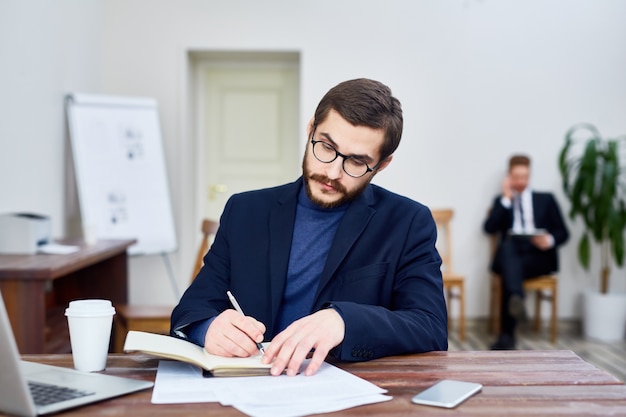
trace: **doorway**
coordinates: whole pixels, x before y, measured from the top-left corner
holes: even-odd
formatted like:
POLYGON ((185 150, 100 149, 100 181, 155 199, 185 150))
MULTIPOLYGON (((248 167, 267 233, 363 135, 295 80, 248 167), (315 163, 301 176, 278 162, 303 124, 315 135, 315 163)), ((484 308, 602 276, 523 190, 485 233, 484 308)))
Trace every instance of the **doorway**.
POLYGON ((194 72, 193 81, 196 149, 197 178, 196 205, 199 216, 218 220, 228 199, 233 193, 274 186, 295 180, 300 173, 301 154, 299 146, 302 134, 299 125, 299 54, 291 52, 282 53, 266 52, 204 52, 193 54, 194 72))

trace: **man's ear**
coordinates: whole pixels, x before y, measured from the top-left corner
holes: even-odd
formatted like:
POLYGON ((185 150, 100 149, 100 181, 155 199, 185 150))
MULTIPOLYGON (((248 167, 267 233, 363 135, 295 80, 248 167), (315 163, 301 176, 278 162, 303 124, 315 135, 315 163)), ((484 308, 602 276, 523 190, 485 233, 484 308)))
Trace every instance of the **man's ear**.
POLYGON ((376 170, 377 173, 381 171, 387 167, 390 163, 393 157, 393 155, 391 155, 381 162, 376 170))
POLYGON ((311 135, 313 133, 313 129, 314 117, 312 117, 308 123, 307 126, 307 142, 311 135))

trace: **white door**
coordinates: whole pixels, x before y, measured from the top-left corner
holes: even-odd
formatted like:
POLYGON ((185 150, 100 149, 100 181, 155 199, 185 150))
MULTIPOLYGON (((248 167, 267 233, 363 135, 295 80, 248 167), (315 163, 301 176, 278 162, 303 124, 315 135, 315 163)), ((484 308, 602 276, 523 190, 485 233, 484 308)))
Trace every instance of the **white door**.
POLYGON ((304 139, 299 127, 299 67, 293 58, 283 61, 279 60, 247 59, 205 59, 196 68, 198 95, 197 130, 199 139, 198 178, 199 194, 198 211, 203 218, 219 219, 228 198, 234 193, 277 185, 293 181, 299 176, 302 156, 299 152, 300 141, 304 139))

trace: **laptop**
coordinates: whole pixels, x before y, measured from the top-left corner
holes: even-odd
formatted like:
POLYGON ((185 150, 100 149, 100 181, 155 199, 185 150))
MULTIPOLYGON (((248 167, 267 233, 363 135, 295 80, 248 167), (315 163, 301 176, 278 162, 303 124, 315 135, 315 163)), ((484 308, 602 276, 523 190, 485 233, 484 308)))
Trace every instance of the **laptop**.
POLYGON ((36 363, 21 360, 6 311, 2 295, 0 294, 0 411, 11 414, 22 416, 34 416, 52 413, 153 387, 153 382, 125 378, 95 373, 82 372, 67 368, 36 363))

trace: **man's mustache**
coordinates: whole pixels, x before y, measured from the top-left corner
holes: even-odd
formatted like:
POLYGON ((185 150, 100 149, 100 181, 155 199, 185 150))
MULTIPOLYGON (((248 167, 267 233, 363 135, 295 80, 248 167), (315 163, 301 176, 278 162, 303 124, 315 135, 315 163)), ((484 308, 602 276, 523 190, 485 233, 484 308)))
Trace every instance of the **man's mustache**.
POLYGON ((310 174, 310 179, 331 185, 335 190, 344 194, 346 193, 346 189, 345 188, 338 180, 329 179, 329 178, 323 175, 319 174, 310 174))

